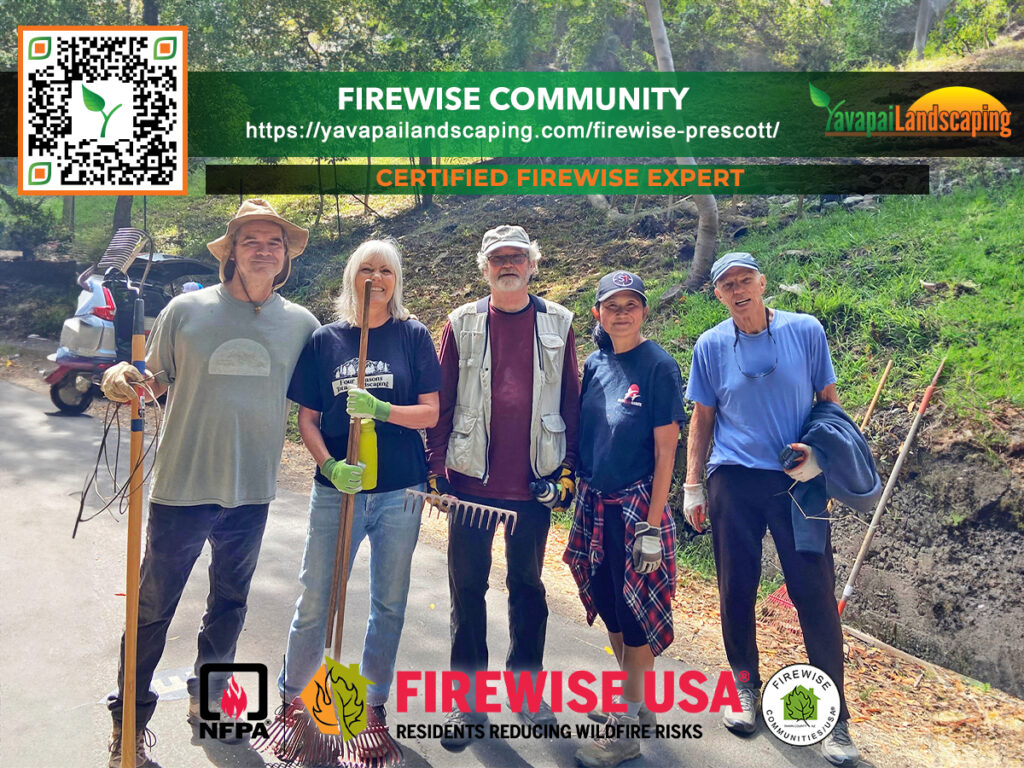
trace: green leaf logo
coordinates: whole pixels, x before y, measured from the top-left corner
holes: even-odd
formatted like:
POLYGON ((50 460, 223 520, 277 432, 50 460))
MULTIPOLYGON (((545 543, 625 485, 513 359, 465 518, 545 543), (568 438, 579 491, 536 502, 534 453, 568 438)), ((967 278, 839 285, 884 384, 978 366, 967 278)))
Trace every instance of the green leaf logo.
POLYGON ((817 719, 817 706, 819 699, 815 694, 813 688, 808 688, 798 685, 782 698, 784 706, 783 716, 784 720, 792 720, 807 721, 817 719))
POLYGON ((90 111, 99 112, 103 115, 104 119, 101 130, 100 138, 104 138, 107 125, 110 118, 121 105, 119 104, 112 109, 108 113, 103 111, 105 106, 105 99, 99 94, 94 92, 82 85, 82 94, 85 105, 90 111))
POLYGON ((816 88, 813 84, 808 83, 809 87, 811 101, 816 106, 827 109, 830 103, 830 99, 829 95, 820 89, 816 88))

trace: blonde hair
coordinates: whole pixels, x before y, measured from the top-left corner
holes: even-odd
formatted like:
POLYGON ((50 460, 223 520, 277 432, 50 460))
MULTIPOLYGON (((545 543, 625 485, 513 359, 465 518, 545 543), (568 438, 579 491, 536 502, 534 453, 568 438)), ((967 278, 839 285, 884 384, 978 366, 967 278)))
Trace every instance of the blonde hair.
POLYGON ((359 297, 354 284, 356 276, 364 262, 374 257, 382 257, 394 272, 396 279, 394 292, 388 304, 389 315, 397 320, 407 320, 411 314, 402 303, 403 280, 401 251, 396 241, 390 238, 364 241, 349 257, 342 277, 342 288, 334 303, 337 318, 353 325, 359 324, 359 297))

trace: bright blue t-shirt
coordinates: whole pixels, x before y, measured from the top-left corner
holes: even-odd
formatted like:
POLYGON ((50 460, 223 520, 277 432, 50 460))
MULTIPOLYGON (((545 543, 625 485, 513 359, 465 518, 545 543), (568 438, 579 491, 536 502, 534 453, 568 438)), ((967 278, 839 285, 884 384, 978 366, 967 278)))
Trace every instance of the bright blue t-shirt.
POLYGON ((802 427, 813 405, 814 395, 836 380, 824 331, 819 321, 811 315, 775 310, 768 330, 755 334, 738 333, 738 343, 734 321, 730 318, 703 333, 694 347, 686 398, 716 409, 713 450, 708 465, 708 474, 720 465, 736 465, 757 469, 781 470, 778 454, 786 445, 800 440, 802 427))
MULTIPOLYGON (((355 386, 358 364, 360 328, 340 321, 323 326, 314 332, 299 358, 288 391, 288 397, 303 406, 321 412, 320 427, 327 449, 333 458, 343 461, 347 452, 349 417, 347 413, 347 391, 355 386)), ((429 333, 423 324, 413 319, 398 321, 392 318, 379 327, 370 329, 367 348, 365 389, 379 399, 395 405, 416 405, 420 395, 439 391, 441 382, 440 365, 429 333)), ((406 488, 425 481, 427 474, 424 445, 419 431, 390 423, 375 421, 378 447, 378 484, 370 493, 384 492, 406 488)), ((324 485, 332 485, 317 469, 316 480, 324 485)))
POLYGON ((630 351, 620 354, 604 350, 595 351, 586 361, 581 389, 579 471, 594 489, 605 494, 620 490, 652 474, 654 470, 654 428, 676 422, 685 424, 681 371, 675 360, 653 341, 646 340, 630 351))

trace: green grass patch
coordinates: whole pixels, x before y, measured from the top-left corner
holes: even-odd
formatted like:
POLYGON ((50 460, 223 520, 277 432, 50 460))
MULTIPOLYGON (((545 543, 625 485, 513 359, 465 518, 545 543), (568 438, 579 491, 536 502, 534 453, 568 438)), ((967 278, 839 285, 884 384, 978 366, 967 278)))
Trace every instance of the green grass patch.
MULTIPOLYGON (((848 409, 866 405, 888 358, 896 361, 882 401, 910 401, 920 395, 944 355, 949 356, 941 383, 943 401, 958 416, 981 418, 994 400, 1024 405, 1024 368, 1020 364, 1020 340, 1024 335, 1024 230, 1020 225, 1020 211, 1024 209, 1024 182, 1018 179, 998 187, 965 189, 943 197, 887 197, 877 211, 838 211, 797 221, 783 230, 748 236, 732 247, 756 253, 769 282, 766 294, 773 307, 814 314, 823 324, 829 341, 844 404, 848 409), (780 289, 781 284, 800 286, 800 294, 780 289)), ((728 316, 726 310, 706 291, 674 304, 670 313, 653 313, 646 332, 674 355, 687 372, 694 340, 705 329, 728 316)), ((681 278, 682 274, 670 274, 650 280, 656 294, 681 278)))

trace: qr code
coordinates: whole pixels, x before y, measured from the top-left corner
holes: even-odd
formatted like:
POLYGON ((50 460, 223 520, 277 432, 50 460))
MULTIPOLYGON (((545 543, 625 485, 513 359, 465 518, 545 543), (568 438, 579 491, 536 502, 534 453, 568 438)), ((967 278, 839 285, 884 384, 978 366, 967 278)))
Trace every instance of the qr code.
POLYGON ((101 27, 19 27, 19 193, 24 194, 185 194, 187 190, 187 55, 186 27, 105 28, 101 27))

